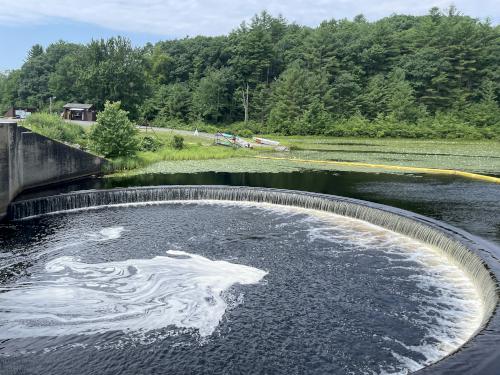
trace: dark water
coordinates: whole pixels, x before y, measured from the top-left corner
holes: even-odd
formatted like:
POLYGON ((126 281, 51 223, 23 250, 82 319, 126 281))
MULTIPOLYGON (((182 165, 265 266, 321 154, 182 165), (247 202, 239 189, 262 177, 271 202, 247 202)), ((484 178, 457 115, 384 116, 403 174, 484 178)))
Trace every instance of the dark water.
MULTIPOLYGON (((145 207, 115 207, 45 216, 11 223, 0 228, 0 374, 231 374, 250 373, 273 374, 348 374, 403 373, 409 369, 414 370, 438 359, 460 345, 474 331, 479 315, 479 302, 472 284, 458 268, 447 265, 445 259, 418 242, 353 220, 325 214, 318 216, 299 210, 235 204, 172 203, 145 207)), ((241 186, 241 178, 256 185, 264 176, 205 175, 204 184, 210 176, 214 183, 231 182, 241 186)), ((295 174, 291 176, 272 176, 274 183, 302 185, 295 174)), ((320 174, 315 188, 329 188, 326 175, 320 174)), ((194 183, 186 176, 172 176, 171 183, 194 183)))
POLYGON ((55 194, 61 192, 85 189, 179 184, 184 185, 203 185, 207 184, 266 187, 300 190, 346 196, 389 205, 405 209, 438 219, 500 244, 500 185, 496 184, 469 180, 450 176, 410 175, 382 174, 347 172, 306 171, 287 173, 217 173, 211 172, 192 174, 160 174, 136 176, 118 179, 95 179, 85 180, 57 188, 30 192, 22 195, 19 199, 28 198, 34 196, 55 194))

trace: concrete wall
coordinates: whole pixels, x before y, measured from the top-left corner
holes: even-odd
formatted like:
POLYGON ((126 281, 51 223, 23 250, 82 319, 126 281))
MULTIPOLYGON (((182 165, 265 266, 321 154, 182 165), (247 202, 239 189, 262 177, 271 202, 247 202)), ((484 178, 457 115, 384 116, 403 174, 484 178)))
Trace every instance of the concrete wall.
POLYGON ((0 220, 5 214, 9 202, 24 189, 93 175, 101 172, 106 160, 32 132, 19 126, 13 122, 0 122, 0 220))
POLYGON ((0 215, 3 215, 5 212, 7 203, 10 201, 10 171, 9 158, 9 143, 8 141, 10 137, 9 127, 0 124, 0 215))

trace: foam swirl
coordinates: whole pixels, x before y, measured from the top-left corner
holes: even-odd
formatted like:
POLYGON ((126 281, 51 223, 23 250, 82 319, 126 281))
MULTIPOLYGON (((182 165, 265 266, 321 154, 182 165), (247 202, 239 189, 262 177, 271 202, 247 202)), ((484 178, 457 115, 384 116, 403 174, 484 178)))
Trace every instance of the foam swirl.
POLYGON ((148 331, 171 326, 196 329, 202 337, 213 333, 225 313, 227 304, 222 294, 235 284, 256 284, 265 276, 267 272, 252 267, 221 261, 213 261, 202 256, 180 251, 168 250, 166 256, 158 256, 151 259, 134 259, 123 261, 92 264, 85 263, 73 257, 59 257, 47 263, 43 280, 35 280, 29 285, 17 286, 0 294, 0 339, 78 334, 92 334, 115 330, 126 331, 148 331))

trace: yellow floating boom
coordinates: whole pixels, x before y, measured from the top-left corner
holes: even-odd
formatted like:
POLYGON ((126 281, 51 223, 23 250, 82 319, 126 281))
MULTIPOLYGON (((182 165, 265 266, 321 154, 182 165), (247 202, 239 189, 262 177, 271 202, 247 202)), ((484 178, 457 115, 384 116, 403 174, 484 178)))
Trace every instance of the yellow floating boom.
POLYGON ((414 167, 367 163, 359 162, 346 162, 336 161, 318 160, 306 159, 286 158, 262 156, 255 156, 253 158, 275 160, 282 160, 306 163, 329 164, 342 166, 380 169, 398 171, 402 171, 418 173, 454 175, 472 179, 473 179, 496 183, 500 183, 500 178, 474 173, 450 169, 442 169, 432 168, 414 167))

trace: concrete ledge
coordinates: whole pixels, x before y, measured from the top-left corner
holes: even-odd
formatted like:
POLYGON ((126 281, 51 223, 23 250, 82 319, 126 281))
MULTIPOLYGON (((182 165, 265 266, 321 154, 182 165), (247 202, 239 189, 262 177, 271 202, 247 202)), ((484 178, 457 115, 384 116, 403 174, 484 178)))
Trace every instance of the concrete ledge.
POLYGON ((24 189, 65 181, 101 173, 107 160, 30 131, 25 128, 18 126, 16 122, 2 121, 0 125, 0 220, 5 216, 8 204, 24 189))

